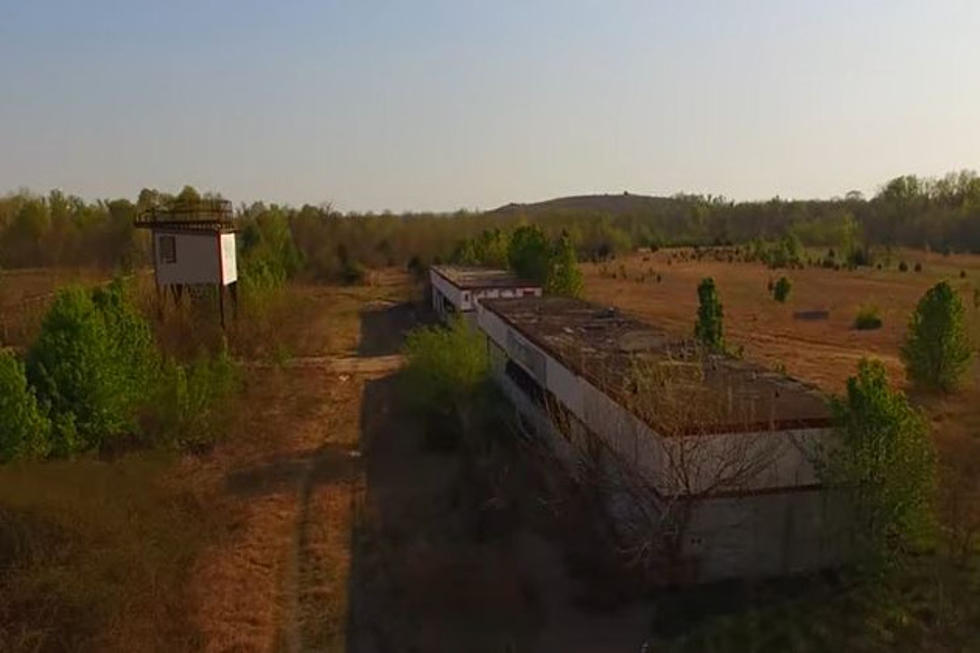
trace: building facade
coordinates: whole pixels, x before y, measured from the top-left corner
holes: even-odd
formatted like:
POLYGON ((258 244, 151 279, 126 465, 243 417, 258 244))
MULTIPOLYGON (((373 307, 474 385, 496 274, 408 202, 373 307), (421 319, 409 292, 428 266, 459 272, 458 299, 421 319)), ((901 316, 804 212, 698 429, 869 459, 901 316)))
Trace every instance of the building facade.
POLYGON ((542 296, 542 290, 540 285, 521 279, 512 273, 505 270, 488 268, 441 265, 430 267, 430 284, 432 307, 443 320, 448 320, 450 316, 459 314, 474 324, 476 319, 476 306, 483 299, 537 297, 542 296))
POLYGON ((844 558, 843 527, 833 498, 820 484, 812 463, 815 449, 833 435, 824 399, 810 387, 754 366, 723 357, 702 358, 688 345, 619 312, 576 300, 548 297, 534 300, 485 300, 477 305, 477 323, 487 337, 494 377, 515 405, 529 433, 546 441, 573 475, 584 469, 601 469, 600 476, 619 480, 604 484, 607 510, 615 520, 635 525, 635 514, 650 512, 653 520, 683 517, 682 529, 673 530, 672 577, 691 582, 774 576, 807 572, 836 565, 844 558), (599 466, 582 466, 585 458, 593 458, 599 466))

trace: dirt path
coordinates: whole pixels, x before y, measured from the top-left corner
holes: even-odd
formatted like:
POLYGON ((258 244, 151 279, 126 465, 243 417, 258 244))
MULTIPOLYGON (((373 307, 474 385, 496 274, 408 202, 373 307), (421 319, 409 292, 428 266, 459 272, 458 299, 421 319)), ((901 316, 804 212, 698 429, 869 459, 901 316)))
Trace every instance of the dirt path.
MULTIPOLYGON (((197 562, 191 587, 194 615, 207 651, 346 651, 353 498, 363 484, 360 446, 363 414, 362 404, 366 386, 378 378, 391 376, 404 364, 397 351, 413 312, 391 302, 362 310, 361 327, 366 330, 357 349, 346 354, 301 356, 281 363, 245 362, 247 415, 232 430, 235 436, 206 458, 189 460, 187 474, 206 487, 226 532, 197 562)), ((323 319, 335 307, 324 302, 323 319)))

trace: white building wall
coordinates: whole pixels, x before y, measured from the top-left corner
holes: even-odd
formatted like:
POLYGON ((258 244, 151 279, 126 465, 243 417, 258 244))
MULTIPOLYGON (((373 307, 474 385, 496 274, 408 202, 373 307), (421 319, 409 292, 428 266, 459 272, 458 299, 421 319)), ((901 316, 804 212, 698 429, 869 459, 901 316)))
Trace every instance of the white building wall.
POLYGON ((628 410, 583 378, 577 375, 513 329, 492 311, 479 308, 477 321, 480 327, 500 347, 560 400, 588 429, 603 436, 607 445, 623 459, 637 465, 656 478, 664 480, 659 489, 667 495, 678 490, 670 480, 669 459, 677 460, 682 451, 696 451, 701 462, 697 467, 698 475, 686 481, 686 490, 695 492, 702 491, 715 484, 720 475, 719 468, 729 463, 733 455, 766 462, 765 469, 750 479, 745 479, 745 490, 755 490, 780 487, 795 487, 817 483, 816 474, 808 457, 818 443, 832 434, 828 428, 722 434, 664 438, 628 410), (516 342, 522 350, 529 348, 545 359, 545 379, 525 362, 526 352, 513 350, 516 342))
POLYGON ((236 239, 235 233, 221 233, 222 278, 222 282, 226 285, 237 282, 237 262, 236 239))
POLYGON ((157 283, 162 285, 175 284, 220 284, 222 261, 219 234, 213 232, 191 233, 169 233, 160 231, 153 234, 155 248, 157 283), (161 240, 169 237, 174 239, 176 259, 173 263, 167 263, 162 260, 163 254, 161 240))
MULTIPOLYGON (((463 291, 432 269, 430 269, 430 282, 433 289, 433 298, 437 296, 436 291, 448 300, 452 305, 459 312, 464 310, 463 291)), ((444 316, 444 311, 438 306, 437 311, 444 316)))
POLYGON ((726 462, 735 451, 747 456, 764 456, 769 463, 757 477, 746 480, 740 495, 698 499, 682 549, 684 557, 694 562, 696 580, 704 582, 737 577, 762 577, 809 571, 839 564, 845 557, 846 530, 835 516, 841 513, 828 503, 829 493, 813 486, 818 482, 807 456, 816 442, 830 436, 828 428, 776 432, 723 434, 685 438, 663 438, 613 400, 521 336, 493 312, 478 305, 476 322, 488 337, 493 373, 516 407, 552 445, 571 473, 576 471, 574 444, 591 430, 617 458, 651 475, 666 501, 679 490, 678 481, 673 480, 666 453, 676 454, 697 437, 698 456, 703 458, 703 467, 688 488, 696 492, 711 479, 719 477, 716 465, 726 462), (546 378, 540 381, 582 424, 573 424, 569 440, 503 371, 508 359, 538 377, 511 349, 515 341, 521 348, 532 347, 545 358, 546 378))
POLYGON ((442 298, 449 302, 457 313, 473 312, 481 299, 516 298, 542 295, 542 289, 538 287, 526 286, 467 289, 463 289, 454 284, 440 274, 434 269, 430 269, 430 282, 432 290, 433 307, 440 316, 446 317, 446 312, 442 304, 442 298))

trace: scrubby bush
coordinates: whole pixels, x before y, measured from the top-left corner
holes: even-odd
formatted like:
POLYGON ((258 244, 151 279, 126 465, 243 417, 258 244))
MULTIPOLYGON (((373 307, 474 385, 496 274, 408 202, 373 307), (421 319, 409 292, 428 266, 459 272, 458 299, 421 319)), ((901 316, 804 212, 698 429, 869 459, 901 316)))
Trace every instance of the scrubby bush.
POLYGON ((920 262, 916 262, 914 267, 914 271, 917 272, 921 272, 923 268, 922 269, 922 265, 920 262))
POLYGON ((898 269, 901 272, 907 272, 909 268, 908 269, 908 265, 904 260, 899 262, 898 269))
POLYGON ((485 230, 475 237, 465 240, 458 245, 452 257, 453 261, 462 265, 468 265, 498 267, 504 267, 508 265, 509 248, 511 239, 509 232, 497 228, 485 230))
POLYGON ((859 561, 879 570, 899 560, 902 555, 925 541, 933 525, 933 498, 935 486, 935 454, 922 417, 909 403, 904 394, 889 387, 885 367, 880 361, 861 360, 857 376, 848 379, 846 396, 831 400, 838 427, 838 441, 822 450, 817 459, 817 469, 822 481, 843 491, 850 509, 850 527, 859 561))
POLYGON ((363 283, 366 277, 366 270, 364 266, 358 262, 354 261, 347 261, 342 266, 339 273, 339 279, 343 284, 353 285, 363 283))
POLYGON ((782 276, 775 284, 773 288, 773 297, 777 302, 784 303, 788 298, 791 291, 792 285, 788 277, 782 276))
POLYGON ((547 238, 541 228, 535 225, 524 225, 517 228, 512 234, 509 242, 507 259, 510 267, 520 277, 542 284, 546 281, 550 267, 551 251, 547 238))
POLYGON ((854 328, 860 330, 874 330, 880 328, 883 322, 880 316, 878 308, 874 306, 869 305, 860 308, 855 319, 854 328))
POLYGON ((803 267, 805 250, 799 238, 793 233, 789 233, 780 240, 774 243, 766 244, 756 241, 754 245, 753 257, 763 261, 771 269, 803 267))
POLYGON ((410 332, 406 338, 404 350, 407 360, 405 375, 405 386, 410 402, 427 420, 427 442, 441 448, 454 446, 466 428, 469 417, 468 404, 487 380, 489 369, 489 360, 485 338, 460 317, 456 317, 448 327, 420 327, 410 332))
POLYGON ((561 295, 571 297, 577 297, 581 295, 583 284, 583 278, 577 262, 575 250, 568 235, 563 233, 553 246, 549 271, 543 289, 550 294, 561 295))
POLYGON ((203 352, 190 364, 185 365, 169 360, 163 365, 158 391, 147 419, 151 437, 155 444, 162 444, 179 449, 202 450, 213 444, 221 432, 219 422, 222 416, 222 410, 228 398, 237 390, 240 383, 239 371, 228 355, 227 347, 223 347, 215 356, 203 352))
POLYGON ((949 283, 943 281, 928 290, 919 302, 910 319, 906 339, 901 351, 909 379, 923 387, 951 392, 958 386, 963 375, 968 368, 972 353, 967 334, 964 315, 965 311, 960 299, 949 283))
POLYGON ((142 404, 157 361, 149 326, 129 302, 121 282, 115 282, 108 288, 90 292, 78 287, 67 288, 59 292, 44 319, 37 339, 27 355, 27 375, 43 405, 49 409, 54 424, 53 452, 58 455, 68 455, 81 450, 106 446, 135 431, 137 414, 142 404))
POLYGON ((702 280, 698 287, 699 304, 697 320, 694 333, 696 340, 709 350, 720 351, 724 349, 723 325, 723 309, 713 279, 709 277, 702 280))
POLYGON ((12 353, 0 350, 0 463, 8 462, 12 460, 38 458, 46 456, 50 448, 50 422, 39 407, 32 389, 28 386, 24 366, 12 353))

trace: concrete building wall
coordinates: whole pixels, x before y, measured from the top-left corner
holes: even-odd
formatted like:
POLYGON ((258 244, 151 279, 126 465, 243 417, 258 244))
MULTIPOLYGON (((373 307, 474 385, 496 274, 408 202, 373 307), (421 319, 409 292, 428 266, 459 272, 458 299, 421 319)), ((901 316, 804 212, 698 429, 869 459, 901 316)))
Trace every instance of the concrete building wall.
POLYGON ((696 449, 703 462, 698 467, 696 476, 686 480, 688 491, 702 491, 716 483, 722 466, 728 464, 733 455, 766 462, 765 469, 746 481, 746 489, 756 490, 779 487, 795 487, 817 483, 817 478, 809 458, 819 442, 832 435, 830 430, 821 428, 777 431, 731 433, 664 438, 635 415, 585 379, 577 375, 504 322, 495 312, 479 308, 477 321, 481 329, 507 354, 533 376, 590 430, 603 436, 607 445, 623 459, 639 466, 655 477, 664 480, 661 490, 667 494, 677 490, 670 481, 669 460, 678 460, 681 454, 696 449), (535 361, 540 359, 544 360, 543 375, 535 361))
POLYGON ((236 238, 235 233, 222 233, 221 238, 222 276, 222 282, 226 285, 237 282, 237 257, 236 238))
MULTIPOLYGON (((635 416, 518 333, 493 312, 477 306, 477 323, 487 336, 494 376, 525 421, 551 445, 570 473, 576 474, 586 441, 597 436, 614 465, 631 465, 653 480, 666 505, 681 490, 698 493, 719 476, 718 467, 737 455, 766 462, 756 475, 741 482, 738 495, 697 499, 689 528, 682 544, 683 556, 691 562, 698 582, 737 577, 762 577, 816 570, 842 562, 844 531, 837 516, 841 512, 828 505, 828 493, 815 486, 817 479, 807 456, 816 442, 830 435, 826 429, 691 436, 687 438, 663 438, 635 416), (508 361, 519 366, 558 399, 571 416, 571 425, 559 430, 546 408, 536 404, 505 374, 508 361), (689 482, 681 483, 670 460, 677 460, 683 450, 690 454, 693 446, 699 459, 689 482), (534 362, 540 355, 544 359, 543 372, 534 362)), ((621 510, 615 497, 609 498, 610 513, 616 515, 621 510)))
POLYGON ((162 285, 173 284, 219 284, 221 280, 221 246, 218 234, 213 232, 191 233, 170 233, 161 231, 153 233, 155 249, 157 282, 162 285), (172 239, 174 259, 167 260, 167 254, 171 251, 166 239, 172 239))
MULTIPOLYGON (((444 319, 451 313, 465 313, 474 311, 480 299, 516 298, 542 295, 542 289, 538 287, 522 286, 464 289, 457 286, 433 269, 430 269, 430 283, 432 290, 433 309, 444 319)), ((475 325, 475 315, 473 319, 475 325)))

